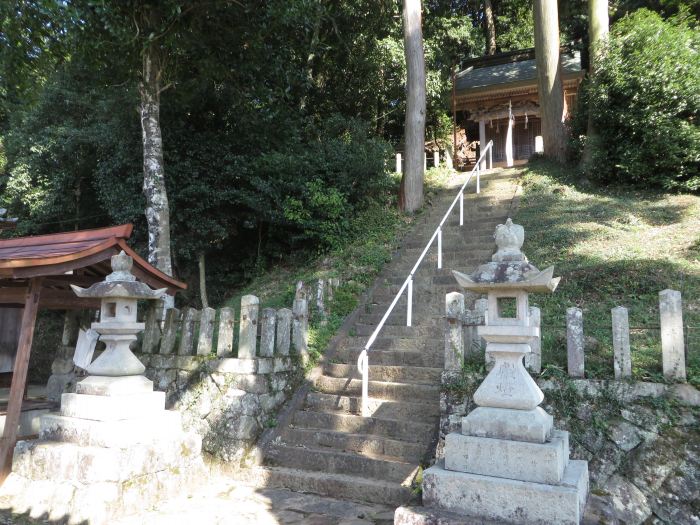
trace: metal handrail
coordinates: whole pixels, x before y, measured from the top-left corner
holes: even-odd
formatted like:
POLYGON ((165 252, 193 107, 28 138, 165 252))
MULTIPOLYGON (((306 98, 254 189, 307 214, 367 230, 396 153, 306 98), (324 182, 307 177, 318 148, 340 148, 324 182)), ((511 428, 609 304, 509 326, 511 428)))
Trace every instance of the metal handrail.
POLYGON ((413 277, 418 268, 437 237, 438 260, 437 265, 438 269, 442 269, 442 228, 459 199, 460 207, 460 227, 464 222, 464 190, 476 173, 476 193, 480 193, 480 184, 481 164, 486 161, 486 157, 488 153, 488 168, 493 168, 492 156, 493 141, 489 141, 459 191, 428 242, 382 318, 365 345, 357 360, 357 368, 362 377, 362 398, 361 415, 369 418, 368 395, 368 352, 403 293, 407 288, 407 319, 406 326, 412 326, 412 311, 413 277))

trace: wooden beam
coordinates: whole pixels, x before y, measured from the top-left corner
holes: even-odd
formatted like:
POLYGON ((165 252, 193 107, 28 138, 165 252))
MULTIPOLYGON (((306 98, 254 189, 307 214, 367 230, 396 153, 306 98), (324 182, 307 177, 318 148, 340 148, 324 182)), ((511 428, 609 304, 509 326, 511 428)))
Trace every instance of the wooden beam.
MULTIPOLYGON (((71 290, 53 289, 49 289, 43 288, 39 302, 39 307, 47 309, 91 309, 100 307, 100 300, 93 298, 79 298, 71 290)), ((11 287, 0 288, 0 305, 23 305, 27 294, 27 288, 11 287)))
POLYGON ((30 280, 25 301, 25 306, 22 317, 21 330, 15 362, 3 434, 0 440, 0 483, 4 481, 11 471, 13 453, 16 440, 28 370, 29 361, 42 285, 42 278, 34 278, 30 280))

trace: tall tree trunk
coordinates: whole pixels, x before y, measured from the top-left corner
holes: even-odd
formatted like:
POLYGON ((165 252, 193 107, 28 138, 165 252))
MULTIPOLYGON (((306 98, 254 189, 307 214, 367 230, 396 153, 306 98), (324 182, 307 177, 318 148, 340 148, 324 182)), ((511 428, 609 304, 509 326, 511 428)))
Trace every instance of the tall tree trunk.
POLYGON ((140 87, 141 103, 140 107, 143 147, 143 164, 144 178, 143 189, 146 199, 146 216, 148 228, 148 261, 157 268, 167 274, 172 276, 172 265, 170 243, 169 207, 165 181, 163 150, 159 111, 160 107, 161 73, 161 66, 159 54, 154 45, 150 45, 143 51, 143 77, 140 87))
POLYGON ((402 210, 411 214, 423 206, 423 188, 426 108, 426 84, 422 29, 421 0, 403 0, 404 47, 407 69, 407 97, 405 123, 405 167, 400 187, 399 204, 402 210))
MULTIPOLYGON (((588 5, 589 27, 589 81, 592 81, 596 71, 599 66, 599 62, 605 41, 609 32, 609 25, 608 0, 589 0, 588 5)), ((581 160, 581 170, 585 176, 591 169, 593 151, 597 146, 599 139, 592 116, 591 108, 589 107, 588 115, 587 132, 586 141, 581 160)))
POLYGON ((199 279, 200 297, 203 309, 209 307, 207 291, 206 284, 205 252, 200 252, 198 259, 199 275, 199 279))
POLYGON ((484 0, 484 20, 486 32, 487 55, 494 55, 496 52, 496 37, 495 24, 492 4, 491 0, 484 0))
POLYGON ((535 47, 540 113, 545 156, 560 162, 565 162, 566 146, 566 128, 564 124, 564 94, 561 73, 559 48, 560 44, 557 4, 557 0, 534 0, 534 13, 535 47))

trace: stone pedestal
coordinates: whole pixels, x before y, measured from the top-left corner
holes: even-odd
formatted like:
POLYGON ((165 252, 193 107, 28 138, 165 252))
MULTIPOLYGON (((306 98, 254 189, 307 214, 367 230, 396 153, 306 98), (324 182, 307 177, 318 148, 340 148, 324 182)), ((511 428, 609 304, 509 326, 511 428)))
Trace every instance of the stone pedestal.
POLYGON ((70 524, 88 521, 91 525, 110 522, 119 517, 136 513, 165 499, 182 493, 204 473, 200 438, 194 434, 183 432, 178 412, 166 411, 164 392, 153 392, 151 381, 142 376, 113 377, 91 376, 76 385, 76 393, 63 393, 60 413, 42 415, 39 440, 17 442, 14 454, 13 471, 2 488, 2 494, 11 496, 14 510, 37 517, 43 515, 52 520, 66 518, 70 524))

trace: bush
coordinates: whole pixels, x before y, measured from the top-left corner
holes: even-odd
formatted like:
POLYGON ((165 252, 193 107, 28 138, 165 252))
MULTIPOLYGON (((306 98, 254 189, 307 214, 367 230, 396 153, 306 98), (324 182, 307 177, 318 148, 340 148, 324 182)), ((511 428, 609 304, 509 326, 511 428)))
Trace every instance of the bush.
MULTIPOLYGON (((590 176, 606 182, 612 181, 636 183, 668 189, 700 190, 700 39, 695 20, 683 14, 667 20, 646 9, 640 9, 619 21, 612 29, 607 47, 593 81, 584 91, 583 97, 591 111, 599 142, 593 145, 590 176)), ((581 114, 575 121, 586 122, 581 114)))

